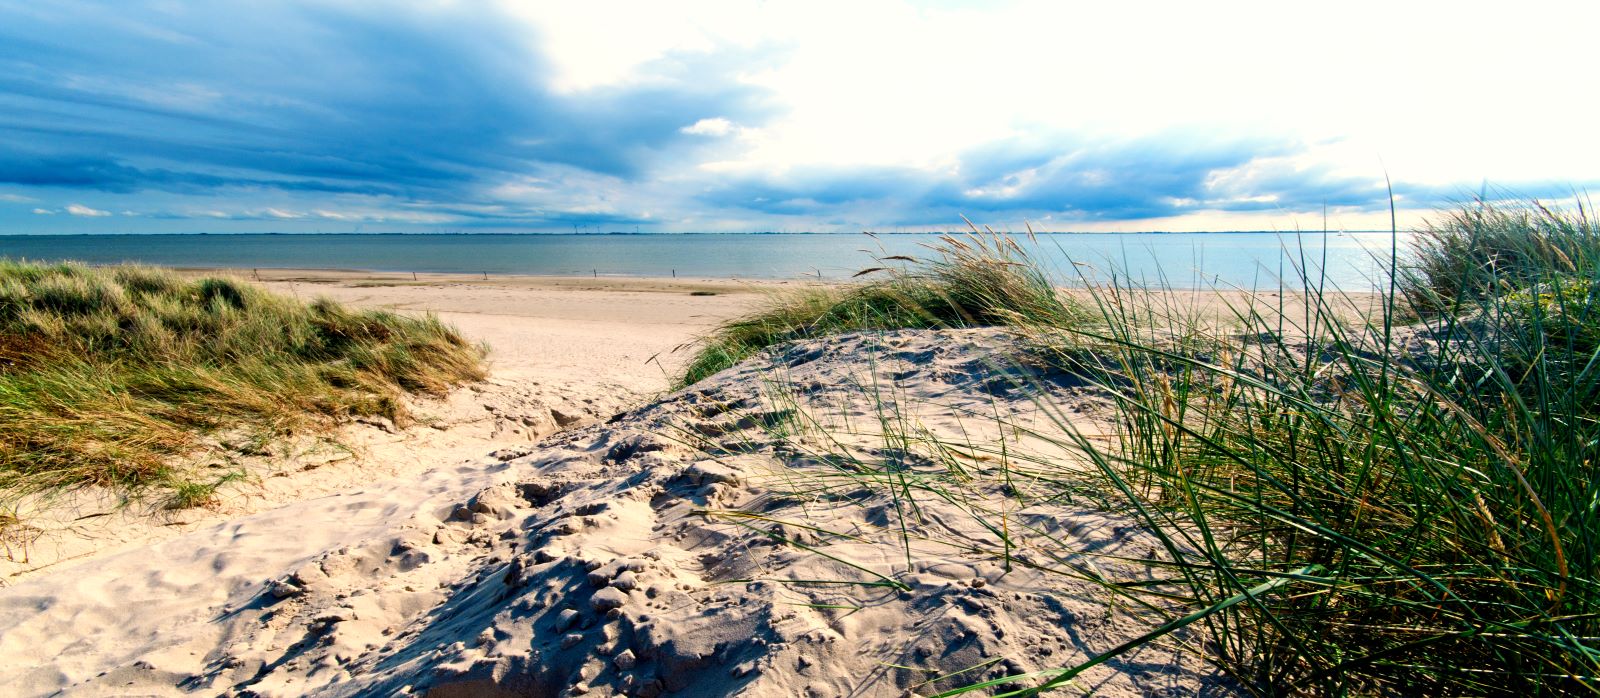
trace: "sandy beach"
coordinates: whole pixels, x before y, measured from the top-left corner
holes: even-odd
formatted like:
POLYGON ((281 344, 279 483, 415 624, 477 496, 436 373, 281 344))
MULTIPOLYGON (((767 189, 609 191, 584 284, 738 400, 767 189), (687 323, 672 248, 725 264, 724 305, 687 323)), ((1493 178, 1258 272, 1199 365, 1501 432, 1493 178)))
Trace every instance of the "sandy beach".
POLYGON ((721 321, 750 308, 767 293, 799 282, 617 277, 584 278, 489 275, 408 274, 297 270, 227 271, 243 278, 258 279, 271 290, 300 297, 325 296, 354 306, 433 313, 492 348, 490 360, 496 378, 562 382, 581 376, 588 383, 610 384, 641 395, 663 390, 685 357, 672 351, 721 321))

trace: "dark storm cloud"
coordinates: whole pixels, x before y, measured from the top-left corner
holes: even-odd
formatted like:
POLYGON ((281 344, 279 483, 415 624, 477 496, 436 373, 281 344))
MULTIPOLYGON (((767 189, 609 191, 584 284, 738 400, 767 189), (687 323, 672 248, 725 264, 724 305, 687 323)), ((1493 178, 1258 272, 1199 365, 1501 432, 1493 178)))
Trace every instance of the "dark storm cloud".
POLYGON ((402 191, 396 186, 352 179, 344 181, 321 179, 256 178, 237 175, 217 175, 157 168, 135 168, 106 157, 30 153, 0 147, 0 175, 6 182, 30 186, 92 189, 107 192, 126 193, 152 189, 182 193, 200 193, 226 187, 268 188, 286 191, 396 195, 402 191))

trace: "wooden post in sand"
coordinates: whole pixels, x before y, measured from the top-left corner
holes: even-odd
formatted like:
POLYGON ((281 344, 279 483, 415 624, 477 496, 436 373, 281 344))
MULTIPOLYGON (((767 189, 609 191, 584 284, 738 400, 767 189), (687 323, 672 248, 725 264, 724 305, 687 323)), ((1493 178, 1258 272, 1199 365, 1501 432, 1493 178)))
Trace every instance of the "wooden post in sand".
POLYGON ((416 281, 417 281, 417 273, 415 272, 413 272, 413 280, 416 281))

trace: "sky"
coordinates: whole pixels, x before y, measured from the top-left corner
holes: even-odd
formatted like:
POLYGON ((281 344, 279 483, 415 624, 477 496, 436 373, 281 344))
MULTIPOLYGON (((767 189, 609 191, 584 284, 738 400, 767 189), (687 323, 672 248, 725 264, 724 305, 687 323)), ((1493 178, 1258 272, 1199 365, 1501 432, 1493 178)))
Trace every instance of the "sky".
POLYGON ((0 234, 204 232, 520 232, 915 231, 959 228, 967 220, 1005 230, 1122 231, 1388 229, 1391 185, 1401 227, 1413 226, 1438 208, 1482 194, 1570 201, 1600 189, 1592 31, 1600 22, 1600 3, 981 2, 868 0, 609 2, 290 0, 0 0, 0 234))

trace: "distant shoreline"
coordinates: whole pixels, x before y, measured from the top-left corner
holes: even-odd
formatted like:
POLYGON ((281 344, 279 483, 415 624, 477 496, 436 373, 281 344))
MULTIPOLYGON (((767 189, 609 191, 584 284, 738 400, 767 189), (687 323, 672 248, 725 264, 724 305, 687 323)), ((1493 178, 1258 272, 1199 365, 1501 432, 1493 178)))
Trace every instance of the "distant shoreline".
MULTIPOLYGON (((443 273, 477 277, 505 275, 605 278, 684 278, 842 281, 870 268, 893 266, 894 260, 921 259, 940 236, 931 234, 891 233, 873 235, 778 233, 569 234, 261 233, 189 234, 49 235, 0 236, 0 258, 53 262, 71 260, 91 264, 144 264, 180 269, 312 269, 364 273, 443 273)), ((1391 247, 1391 236, 1381 233, 1332 233, 1288 234, 1253 232, 1245 233, 1051 233, 1031 238, 1011 236, 1043 268, 1056 273, 1066 285, 1074 285, 1083 272, 1102 279, 1114 271, 1120 276, 1177 287, 1265 287, 1290 268, 1327 266, 1332 283, 1348 290, 1365 289, 1379 271, 1372 261, 1391 247)))
POLYGON ((769 287, 830 285, 841 280, 750 278, 601 274, 597 276, 505 273, 498 272, 476 273, 405 271, 361 269, 282 267, 240 268, 236 267, 199 266, 195 267, 167 267, 185 276, 226 275, 269 284, 277 283, 423 285, 466 284, 557 289, 582 288, 587 290, 689 292, 700 290, 728 292, 769 287))
MULTIPOLYGON (((870 231, 846 232, 793 232, 771 231, 737 232, 689 232, 15 232, 0 235, 0 240, 45 237, 679 237, 683 235, 970 235, 971 231, 915 232, 870 231)), ((1136 231, 1114 232, 1079 231, 1034 231, 1034 235, 1301 235, 1388 234, 1395 231, 1136 231)), ((1028 232, 998 231, 1002 234, 1021 237, 1028 232)), ((1411 231, 1399 231, 1403 235, 1411 231)))

